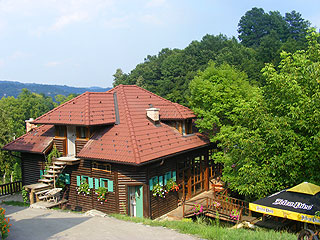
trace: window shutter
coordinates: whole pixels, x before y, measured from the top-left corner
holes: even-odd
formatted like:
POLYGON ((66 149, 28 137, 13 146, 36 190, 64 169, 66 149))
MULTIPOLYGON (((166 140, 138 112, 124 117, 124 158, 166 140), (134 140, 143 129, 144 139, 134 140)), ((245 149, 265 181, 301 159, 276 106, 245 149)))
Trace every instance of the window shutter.
POLYGON ((162 186, 163 186, 163 176, 159 176, 159 185, 162 186))
POLYGON ((70 182, 70 174, 67 174, 66 172, 65 177, 65 182, 66 184, 70 184, 71 180, 70 182))
POLYGON ((108 181, 108 192, 113 192, 113 181, 109 180, 108 181))
POLYGON ((150 179, 149 180, 149 188, 151 192, 153 188, 153 178, 152 178, 150 179))
POLYGON ((40 179, 43 174, 43 170, 40 170, 40 179))
POLYGON ((176 171, 173 171, 172 174, 172 178, 175 182, 176 180, 176 171))
POLYGON ((99 187, 99 179, 96 178, 95 181, 95 189, 98 189, 99 187))
POLYGON ((93 179, 94 178, 90 177, 88 178, 89 188, 93 188, 93 179))
POLYGON ((165 175, 165 180, 164 178, 165 182, 164 184, 166 185, 168 180, 171 178, 171 172, 167 172, 165 175))
POLYGON ((77 186, 80 186, 80 182, 81 182, 80 176, 77 176, 77 186))

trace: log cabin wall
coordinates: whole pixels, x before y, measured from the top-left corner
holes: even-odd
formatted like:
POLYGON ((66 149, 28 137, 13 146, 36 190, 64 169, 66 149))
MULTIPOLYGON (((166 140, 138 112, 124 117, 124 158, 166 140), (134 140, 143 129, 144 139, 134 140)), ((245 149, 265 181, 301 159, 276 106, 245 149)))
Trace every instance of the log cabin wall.
MULTIPOLYGON (((178 205, 178 194, 175 192, 171 192, 167 194, 165 198, 157 197, 153 196, 148 183, 148 190, 150 197, 150 213, 151 219, 155 219, 175 209, 178 205)), ((177 159, 177 157, 171 157, 173 158, 168 158, 163 161, 163 163, 160 161, 151 165, 149 165, 148 170, 149 179, 156 176, 164 176, 166 172, 172 171, 176 171, 177 159)))
POLYGON ((66 149, 67 151, 66 146, 67 145, 66 142, 67 144, 66 138, 54 138, 53 141, 53 143, 56 147, 59 152, 64 156, 66 155, 66 149))
POLYGON ((129 214, 128 209, 129 204, 128 187, 132 186, 143 185, 143 217, 149 217, 149 194, 147 182, 147 172, 146 167, 137 167, 126 165, 117 165, 118 177, 118 184, 119 212, 122 214, 129 214))
POLYGON ((76 147, 76 155, 80 154, 79 153, 87 142, 89 141, 85 139, 77 139, 75 143, 76 147))
POLYGON ((44 155, 40 154, 27 153, 23 153, 21 154, 22 164, 22 177, 23 185, 27 185, 37 183, 40 178, 40 170, 43 170, 45 166, 45 159, 44 155))
POLYGON ((69 205, 73 210, 82 211, 87 211, 92 209, 96 209, 106 213, 114 213, 118 212, 118 205, 116 199, 117 191, 117 187, 115 183, 117 182, 117 172, 111 167, 111 172, 107 172, 102 170, 98 170, 92 169, 92 160, 83 160, 82 158, 79 165, 68 166, 64 172, 70 174, 71 181, 70 185, 69 196, 69 205), (97 196, 95 193, 95 181, 94 181, 94 186, 90 194, 85 196, 77 194, 77 176, 86 176, 91 178, 96 179, 104 178, 113 181, 113 192, 108 192, 107 198, 107 202, 102 204, 97 200, 97 196))

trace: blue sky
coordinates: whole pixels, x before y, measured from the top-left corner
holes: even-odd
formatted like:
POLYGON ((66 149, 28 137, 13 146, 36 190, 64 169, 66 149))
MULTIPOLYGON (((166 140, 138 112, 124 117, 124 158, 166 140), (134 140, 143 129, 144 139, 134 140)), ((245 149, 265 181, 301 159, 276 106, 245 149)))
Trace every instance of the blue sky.
POLYGON ((65 85, 80 87, 94 86, 111 87, 114 74, 117 68, 121 68, 124 72, 129 72, 148 55, 155 55, 163 48, 185 48, 192 40, 200 40, 206 34, 216 35, 222 33, 230 37, 237 36, 237 25, 241 17, 253 7, 262 7, 266 12, 278 10, 282 15, 293 10, 300 12, 303 18, 311 21, 312 26, 320 28, 320 5, 319 0, 269 0, 261 1, 248 0, 242 1, 234 0, 115 0, 0 0, 0 80, 11 80, 15 81, 65 85))

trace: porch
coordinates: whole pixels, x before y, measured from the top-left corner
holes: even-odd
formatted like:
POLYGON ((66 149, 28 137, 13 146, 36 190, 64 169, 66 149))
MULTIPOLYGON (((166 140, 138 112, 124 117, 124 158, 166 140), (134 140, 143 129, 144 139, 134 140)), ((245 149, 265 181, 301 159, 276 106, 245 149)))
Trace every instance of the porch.
POLYGON ((214 190, 210 190, 201 193, 198 195, 184 202, 178 207, 172 211, 158 218, 158 220, 180 220, 197 215, 197 211, 194 210, 196 204, 203 207, 200 213, 206 216, 216 218, 218 213, 220 221, 222 220, 235 223, 239 221, 247 221, 252 222, 255 218, 251 216, 251 212, 249 209, 249 203, 239 199, 233 198, 223 194, 217 194, 214 190), (229 218, 233 210, 236 210, 240 215, 236 218, 229 218))

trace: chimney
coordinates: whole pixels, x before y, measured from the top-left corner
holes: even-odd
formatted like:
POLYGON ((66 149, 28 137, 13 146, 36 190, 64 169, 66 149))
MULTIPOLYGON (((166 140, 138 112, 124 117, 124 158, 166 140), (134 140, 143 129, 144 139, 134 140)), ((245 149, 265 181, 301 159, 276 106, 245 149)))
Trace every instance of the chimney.
POLYGON ((30 120, 25 120, 26 124, 26 131, 27 133, 37 127, 35 124, 33 124, 34 119, 32 118, 28 119, 30 120))
POLYGON ((160 120, 159 114, 159 110, 161 109, 152 107, 147 109, 146 108, 147 113, 147 117, 156 125, 158 125, 160 120))

